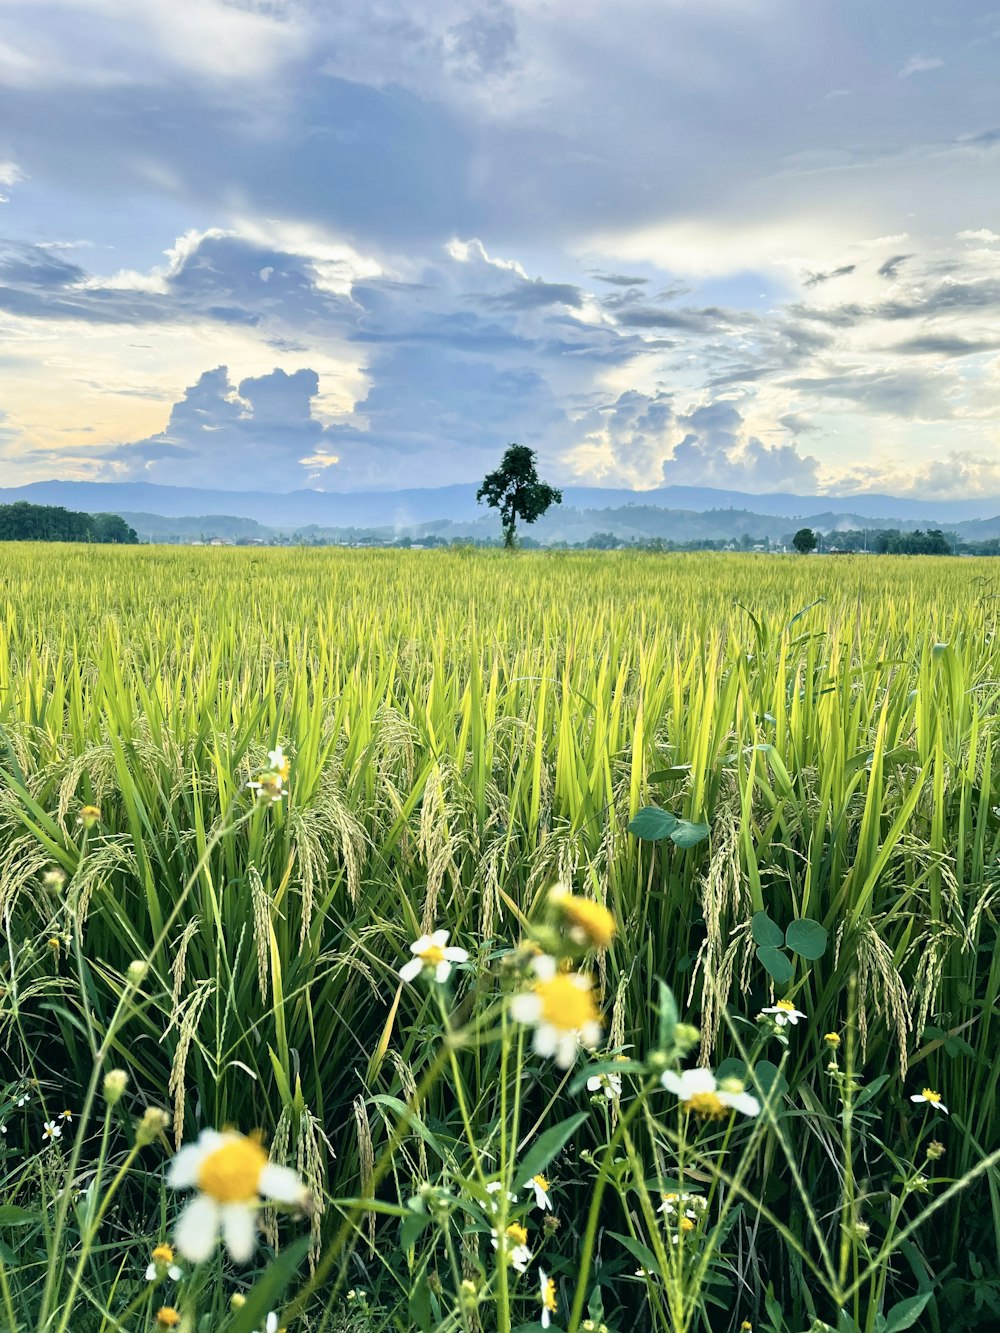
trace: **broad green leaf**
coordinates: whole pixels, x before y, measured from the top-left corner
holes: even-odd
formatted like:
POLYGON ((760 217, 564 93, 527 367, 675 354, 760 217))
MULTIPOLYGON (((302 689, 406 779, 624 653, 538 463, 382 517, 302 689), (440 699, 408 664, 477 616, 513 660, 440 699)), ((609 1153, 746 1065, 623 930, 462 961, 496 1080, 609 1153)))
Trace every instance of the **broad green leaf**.
POLYGON ((410 1250, 431 1221, 431 1217, 427 1214, 423 1199, 416 1196, 407 1200, 407 1214, 400 1227, 400 1247, 404 1252, 410 1250))
POLYGON ((890 1075, 884 1074, 877 1077, 859 1090, 854 1099, 853 1104, 854 1109, 858 1110, 874 1098, 889 1079, 890 1075))
POLYGON ((669 835, 670 839, 678 846, 684 849, 692 848, 708 838, 710 831, 710 826, 706 823, 694 822, 683 819, 678 819, 669 835))
POLYGON ((769 945, 756 947, 755 953, 762 965, 776 983, 783 984, 790 980, 794 974, 794 966, 788 958, 779 948, 769 945))
POLYGON ((930 1300, 932 1293, 928 1291, 906 1299, 893 1306, 887 1313, 885 1327, 885 1333, 899 1333, 903 1330, 911 1328, 930 1300))
POLYGON ((760 911, 753 914, 751 934, 755 944, 763 946, 780 947, 784 941, 784 932, 770 917, 766 911, 760 911))
POLYGON ((532 1177, 543 1172, 545 1168, 572 1136, 588 1119, 587 1112, 579 1112, 543 1132, 523 1159, 514 1178, 513 1190, 518 1193, 532 1177))
POLYGON ((820 923, 809 918, 801 918, 790 923, 785 933, 785 944, 791 951, 808 960, 815 961, 825 954, 828 941, 828 932, 820 923))
POLYGON ((10 1227, 27 1225, 38 1220, 38 1214, 15 1205, 7 1205, 0 1205, 0 1227, 10 1227))
POLYGON ((647 780, 652 783, 679 781, 689 776, 692 766, 689 762, 650 773, 647 780))
POLYGON ((656 806, 647 806, 639 810, 628 825, 628 831, 642 840, 655 841, 661 840, 669 836, 678 822, 675 816, 656 806))
POLYGON ((660 1276, 660 1269, 654 1254, 644 1244, 626 1235, 610 1231, 606 1233, 623 1246, 636 1258, 643 1268, 655 1275, 660 1276))
POLYGON ((788 1092, 788 1084, 780 1070, 773 1062, 765 1059, 757 1062, 753 1069, 754 1076, 765 1096, 770 1098, 774 1092, 779 1095, 788 1092))
POLYGON ((674 1034, 679 1017, 676 1002, 671 988, 663 981, 658 979, 658 992, 659 996, 658 1011, 658 1049, 665 1052, 670 1050, 674 1042, 674 1034))
POLYGON ((309 1248, 310 1238, 306 1236, 301 1238, 282 1251, 268 1266, 262 1276, 246 1295, 246 1302, 236 1313, 232 1323, 227 1326, 227 1333, 254 1333, 263 1328, 268 1312, 281 1310, 283 1296, 293 1279, 309 1248))

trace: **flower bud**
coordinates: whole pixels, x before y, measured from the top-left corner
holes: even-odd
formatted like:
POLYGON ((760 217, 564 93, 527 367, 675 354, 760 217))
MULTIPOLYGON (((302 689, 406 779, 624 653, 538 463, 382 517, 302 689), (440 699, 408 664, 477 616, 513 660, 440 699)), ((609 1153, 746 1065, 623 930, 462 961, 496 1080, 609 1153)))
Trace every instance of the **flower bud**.
POLYGON ((939 1141, 935 1140, 927 1145, 926 1152, 926 1157, 932 1161, 940 1159, 945 1154, 945 1146, 939 1141))
POLYGON ((676 1047, 683 1053, 696 1045, 701 1037, 700 1029, 692 1025, 678 1022, 674 1030, 673 1036, 676 1047))
POLYGON ((246 1297, 243 1293, 235 1292, 230 1296, 230 1305, 231 1309, 236 1310, 241 1309, 246 1303, 246 1297))
POLYGON ((106 1074, 103 1081, 103 1095, 108 1105, 115 1105, 122 1097, 128 1082, 128 1074, 123 1069, 113 1069, 106 1074))
POLYGON ((134 960, 128 965, 127 972, 127 979, 134 986, 138 986, 145 978, 149 969, 148 963, 142 960, 134 960))
POLYGON ((57 867, 47 871, 43 877, 43 884, 45 888, 56 893, 64 887, 67 881, 67 877, 65 873, 62 869, 57 867))
POLYGON ((146 1110, 136 1129, 136 1140, 138 1147, 147 1146, 156 1140, 168 1127, 170 1123, 170 1115, 162 1109, 150 1107, 146 1110))
POLYGON ((833 1049, 837 1049, 841 1044, 841 1037, 835 1032, 827 1032, 823 1038, 824 1042, 833 1049))

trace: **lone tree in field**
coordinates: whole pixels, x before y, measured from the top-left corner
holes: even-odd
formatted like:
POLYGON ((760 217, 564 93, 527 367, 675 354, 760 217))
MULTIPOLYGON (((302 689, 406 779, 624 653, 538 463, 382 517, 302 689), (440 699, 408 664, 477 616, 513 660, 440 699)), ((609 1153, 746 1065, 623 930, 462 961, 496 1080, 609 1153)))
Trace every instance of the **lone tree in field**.
POLYGON ((818 544, 815 532, 809 528, 804 528, 797 531, 793 538, 793 545, 797 551, 804 554, 809 553, 815 550, 818 544))
POLYGON ((509 549, 516 545, 516 523, 518 519, 531 525, 548 510, 551 505, 562 503, 562 492, 539 480, 535 463, 535 453, 530 448, 513 443, 507 448, 499 468, 486 476, 477 493, 477 500, 480 504, 485 500, 489 506, 500 510, 505 547, 509 549))

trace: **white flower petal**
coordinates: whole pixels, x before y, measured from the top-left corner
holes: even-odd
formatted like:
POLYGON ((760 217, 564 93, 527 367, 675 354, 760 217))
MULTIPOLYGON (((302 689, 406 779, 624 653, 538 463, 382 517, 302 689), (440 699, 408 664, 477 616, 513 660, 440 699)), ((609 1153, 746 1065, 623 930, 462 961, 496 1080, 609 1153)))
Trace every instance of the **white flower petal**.
POLYGON ((586 1086, 588 1091, 594 1092, 600 1089, 603 1085, 601 1076, 597 1075, 588 1078, 586 1086))
POLYGON ((306 1191, 296 1171, 288 1167, 269 1162, 261 1171, 258 1183, 258 1192, 266 1198, 288 1204, 300 1203, 303 1199, 306 1191))
POLYGON ((533 1042, 533 1051, 544 1058, 553 1057, 559 1044, 560 1033, 552 1024, 541 1024, 536 1027, 533 1042))
POLYGON ((443 960, 437 964, 435 971, 435 980, 440 984, 446 983, 450 976, 452 968, 452 964, 448 960, 443 960))
POLYGON ((680 1076, 674 1071, 667 1070, 661 1076, 661 1085, 668 1091, 680 1097, 682 1086, 682 1082, 680 1076))
POLYGON ((184 1146, 175 1154, 169 1165, 166 1179, 169 1186, 173 1188, 191 1188, 196 1184, 198 1171, 203 1160, 218 1144, 209 1145, 204 1143, 204 1135, 196 1143, 184 1146))
POLYGON ((409 950, 415 955, 421 955, 432 946, 432 938, 425 934, 412 943, 409 950))
POLYGON ((220 1220, 218 1205, 207 1195, 198 1194, 186 1205, 178 1220, 175 1232, 175 1245, 180 1254, 192 1263, 201 1263, 208 1259, 214 1250, 218 1235, 220 1220))
POLYGON ((542 1006, 540 998, 532 992, 523 992, 512 997, 509 1008, 510 1015, 515 1022, 527 1025, 536 1024, 541 1014, 542 1006))
POLYGON ((551 980, 556 976, 557 970, 557 961, 552 957, 544 954, 535 957, 532 961, 532 967, 537 977, 541 980, 546 981, 551 980))
POLYGON ((232 1203, 224 1206, 221 1211, 222 1230, 226 1245, 233 1259, 240 1263, 246 1263, 254 1253, 256 1238, 256 1216, 254 1211, 244 1203, 232 1203))
POLYGON ((559 1068, 568 1069, 575 1063, 578 1049, 578 1042, 577 1035, 571 1032, 559 1034, 557 1048, 555 1056, 555 1063, 559 1068))
POLYGON ((412 982, 421 973, 423 966, 422 961, 418 958, 414 958, 410 960, 399 969, 399 976, 405 982, 412 982))
POLYGON ((589 1048, 593 1048, 599 1044, 602 1034, 602 1028, 600 1023, 595 1021, 591 1021, 584 1024, 580 1032, 580 1037, 582 1044, 589 1048))
POLYGON ((760 1113, 761 1107, 757 1098, 745 1092, 737 1094, 719 1093, 720 1101, 725 1105, 731 1107, 745 1115, 752 1117, 756 1116, 760 1113))
POLYGON ((145 1279, 147 1282, 154 1281, 157 1275, 156 1270, 156 1266, 154 1263, 150 1263, 147 1268, 145 1274, 145 1279))
POLYGON ((717 1086, 715 1076, 709 1068, 698 1067, 693 1069, 684 1070, 681 1075, 681 1095, 685 1101, 694 1094, 715 1092, 717 1086))
POLYGON ((430 942, 434 947, 443 948, 447 943, 450 932, 446 930, 436 930, 430 937, 430 942))
POLYGON ((468 961, 469 957, 468 951, 462 948, 454 946, 450 946, 443 949, 444 957, 449 961, 455 963, 464 963, 468 961))

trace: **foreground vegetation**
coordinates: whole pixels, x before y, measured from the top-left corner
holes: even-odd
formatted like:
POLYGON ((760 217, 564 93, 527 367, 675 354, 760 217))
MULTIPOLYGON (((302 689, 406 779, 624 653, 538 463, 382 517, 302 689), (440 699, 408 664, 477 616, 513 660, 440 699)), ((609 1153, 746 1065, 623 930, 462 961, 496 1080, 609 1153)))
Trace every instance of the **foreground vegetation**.
MULTIPOLYGON (((4 548, 4 634, 0 636, 0 910, 7 940, 0 983, 0 1316, 13 1329, 263 1328, 268 1310, 294 1328, 843 1329, 994 1327, 999 1316, 997 849, 1000 848, 1000 777, 994 771, 1000 673, 997 601, 988 561, 4 548), (207 1130, 259 1131, 272 1161, 293 1168, 299 1184, 262 1211, 263 1237, 204 1257, 150 1252, 172 1236, 182 1198, 164 1181, 170 1154, 207 1130), (528 999, 538 1001, 540 954, 590 980, 601 1040, 580 1026, 570 1070, 534 1048, 528 999), (461 951, 447 980, 401 978, 412 942, 448 930, 461 951), (713 1067, 721 1083, 696 1095, 752 1098, 758 1112, 695 1100, 679 1071, 713 1067), (550 888, 605 908, 578 932, 550 888), (544 1175, 551 1208, 541 1209, 530 1177, 544 1175)), ((251 1142, 226 1141, 265 1181, 251 1142)))

